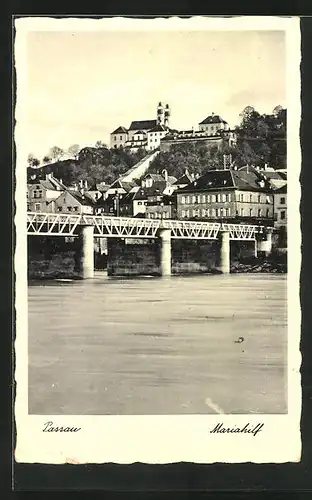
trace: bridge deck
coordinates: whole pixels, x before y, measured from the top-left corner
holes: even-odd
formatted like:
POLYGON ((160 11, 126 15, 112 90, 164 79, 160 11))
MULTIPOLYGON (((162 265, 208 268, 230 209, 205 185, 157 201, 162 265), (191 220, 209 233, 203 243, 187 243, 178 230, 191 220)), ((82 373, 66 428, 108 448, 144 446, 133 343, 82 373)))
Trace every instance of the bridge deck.
POLYGON ((160 229, 171 229, 171 238, 180 239, 207 239, 212 240, 218 238, 220 232, 228 231, 231 240, 255 240, 257 234, 263 232, 264 226, 245 224, 237 224, 199 221, 161 220, 143 219, 127 217, 104 216, 54 213, 27 212, 27 235, 56 236, 78 236, 80 226, 90 225, 94 227, 94 236, 99 237, 132 238, 156 238, 160 229))

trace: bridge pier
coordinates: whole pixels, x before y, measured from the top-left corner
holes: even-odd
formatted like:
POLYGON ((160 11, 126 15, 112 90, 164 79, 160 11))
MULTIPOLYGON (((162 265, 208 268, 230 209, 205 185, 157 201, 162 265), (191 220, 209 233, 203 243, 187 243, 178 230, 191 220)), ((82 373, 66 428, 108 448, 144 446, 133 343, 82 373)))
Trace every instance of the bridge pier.
POLYGON ((222 231, 220 235, 220 270, 222 274, 229 274, 230 272, 230 236, 229 232, 226 231, 222 231))
POLYGON ((159 236, 161 241, 160 250, 160 268, 161 276, 171 276, 171 229, 160 229, 159 236))
POLYGON ((270 230, 268 230, 266 234, 266 239, 258 241, 258 250, 265 253, 266 256, 270 255, 270 254, 272 250, 272 231, 270 230))
POLYGON ((93 238, 94 234, 94 226, 83 226, 81 230, 82 247, 81 251, 80 264, 80 274, 83 279, 89 279, 94 277, 94 242, 93 238))

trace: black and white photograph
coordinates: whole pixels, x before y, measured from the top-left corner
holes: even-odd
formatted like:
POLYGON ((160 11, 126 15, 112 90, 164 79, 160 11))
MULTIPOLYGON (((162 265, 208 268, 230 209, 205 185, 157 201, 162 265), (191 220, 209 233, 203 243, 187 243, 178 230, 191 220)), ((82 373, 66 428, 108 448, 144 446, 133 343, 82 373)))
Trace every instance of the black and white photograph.
POLYGON ((300 460, 300 314, 299 291, 300 253, 300 75, 300 34, 298 18, 214 18, 125 19, 53 19, 36 17, 15 20, 16 122, 16 241, 15 260, 16 284, 16 381, 17 461, 54 463, 131 462, 163 463, 186 460, 197 462, 279 462, 300 460))

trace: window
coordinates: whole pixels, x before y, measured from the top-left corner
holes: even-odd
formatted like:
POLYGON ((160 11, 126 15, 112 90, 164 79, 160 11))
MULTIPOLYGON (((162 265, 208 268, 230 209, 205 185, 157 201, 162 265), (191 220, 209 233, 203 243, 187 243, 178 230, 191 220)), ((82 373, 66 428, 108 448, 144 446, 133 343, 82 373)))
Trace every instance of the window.
POLYGON ((209 195, 207 195, 207 203, 210 203, 211 201, 211 196, 209 195))
POLYGON ((60 207, 62 206, 58 207, 57 211, 58 209, 58 212, 62 212, 62 207, 60 207))
POLYGON ((232 201, 231 200, 231 195, 232 194, 228 193, 228 202, 232 201))
POLYGON ((222 194, 222 201, 225 202, 227 201, 227 195, 226 194, 222 194))
POLYGON ((218 194, 217 197, 217 202, 221 202, 221 194, 218 194))
POLYGON ((70 212, 72 211, 72 207, 71 206, 67 206, 67 211, 70 212))
POLYGON ((250 217, 252 217, 253 212, 251 207, 250 209, 249 212, 250 217))
POLYGON ((186 200, 185 196, 182 196, 181 201, 182 204, 185 204, 186 200))
POLYGON ((208 208, 206 212, 207 212, 207 215, 209 218, 210 214, 210 209, 208 208))
POLYGON ((214 217, 215 215, 215 209, 211 209, 211 216, 214 217))
POLYGON ((239 211, 241 211, 240 215, 243 216, 244 216, 244 208, 240 208, 242 209, 239 211))
POLYGON ((216 202, 216 195, 211 195, 211 200, 213 203, 216 202))
POLYGON ((258 217, 261 217, 262 216, 262 212, 261 209, 258 209, 258 217))
POLYGON ((39 203, 35 203, 35 211, 40 211, 41 209, 41 204, 39 203))
POLYGON ((189 218, 190 214, 189 210, 186 210, 186 217, 189 218))
POLYGON ((120 136, 120 140, 122 140, 122 136, 120 136))
POLYGON ((258 198, 258 203, 261 203, 261 196, 259 193, 258 198))
POLYGON ((204 195, 202 195, 201 201, 202 203, 206 203, 206 196, 204 195))
POLYGON ((189 204, 190 202, 190 196, 186 196, 186 203, 189 204))
POLYGON ((192 203, 196 203, 196 196, 193 195, 192 198, 192 203))
POLYGON ((281 220, 285 220, 286 216, 286 212, 284 210, 280 212, 280 216, 281 220))
POLYGON ((186 216, 186 211, 184 210, 182 210, 182 218, 185 218, 186 216))
POLYGON ((244 202, 244 196, 242 193, 240 196, 240 201, 243 202, 244 202))
POLYGON ((252 194, 250 194, 249 197, 249 201, 252 202, 253 200, 252 194))
POLYGON ((219 212, 221 217, 223 217, 224 213, 223 208, 220 208, 220 212, 219 212))
POLYGON ((78 206, 74 206, 73 209, 73 211, 77 212, 78 210, 78 206))
POLYGON ((286 205, 285 204, 285 197, 281 197, 280 200, 280 204, 286 205))
POLYGON ((142 205, 142 201, 141 203, 139 200, 138 205, 142 205))
POLYGON ((230 216, 231 214, 231 210, 230 206, 227 210, 227 215, 230 216))
POLYGON ((268 208, 266 211, 266 217, 269 217, 270 213, 270 211, 268 208))
POLYGON ((204 209, 202 209, 202 217, 205 217, 206 215, 206 210, 204 209))
POLYGON ((196 200, 197 203, 200 203, 200 195, 197 195, 196 200))
POLYGON ((114 136, 114 140, 116 141, 117 140, 117 136, 114 136))

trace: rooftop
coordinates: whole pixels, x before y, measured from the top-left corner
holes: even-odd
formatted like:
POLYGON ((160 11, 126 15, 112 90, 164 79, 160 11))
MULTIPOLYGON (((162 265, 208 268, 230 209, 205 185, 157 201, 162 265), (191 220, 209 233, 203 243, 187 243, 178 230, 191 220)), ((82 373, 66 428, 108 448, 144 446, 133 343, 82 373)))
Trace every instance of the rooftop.
POLYGON ((153 120, 148 120, 132 121, 129 130, 149 130, 156 126, 157 122, 157 120, 155 119, 153 120))
POLYGON ((269 189, 267 185, 262 187, 260 183, 261 179, 256 173, 252 172, 228 170, 211 170, 202 176, 192 182, 185 187, 178 190, 178 192, 186 192, 203 191, 229 188, 252 191, 266 191, 269 189))
POLYGON ((121 126, 120 125, 117 129, 112 132, 112 134, 124 133, 128 133, 128 131, 125 127, 121 126))
POLYGON ((215 124, 222 123, 226 124, 228 123, 224 120, 218 115, 213 114, 211 115, 210 115, 201 122, 199 123, 202 124, 215 124))

